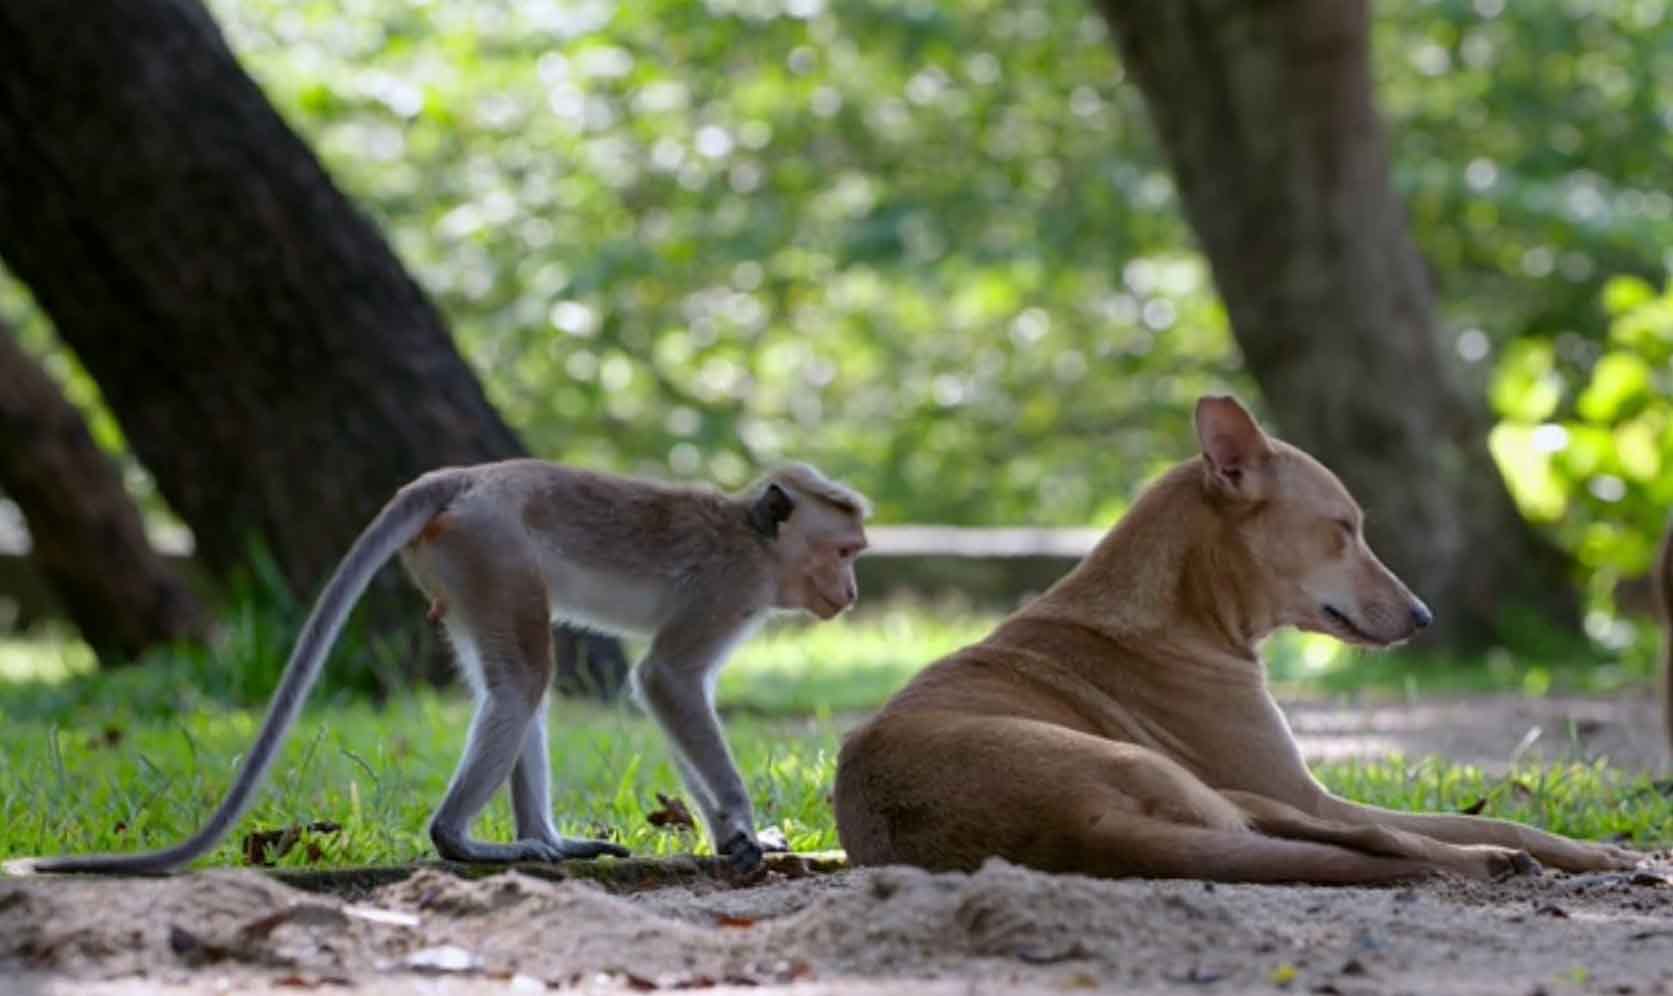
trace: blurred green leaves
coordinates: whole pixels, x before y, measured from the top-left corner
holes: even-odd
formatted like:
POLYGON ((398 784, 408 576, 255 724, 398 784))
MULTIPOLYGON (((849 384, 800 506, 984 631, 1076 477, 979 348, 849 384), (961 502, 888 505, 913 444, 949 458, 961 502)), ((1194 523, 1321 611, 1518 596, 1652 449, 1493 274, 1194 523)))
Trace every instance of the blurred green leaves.
POLYGON ((1582 377, 1569 382, 1555 372, 1559 345, 1554 339, 1531 338, 1520 341, 1500 369, 1493 396, 1503 419, 1492 440, 1525 513, 1552 523, 1567 546, 1604 582, 1647 569, 1673 499, 1673 306, 1673 282, 1660 292, 1636 276, 1609 280, 1602 293, 1602 305, 1609 317, 1603 351, 1582 377))
POLYGON ((343 184, 374 214, 447 314, 494 400, 540 455, 626 469, 740 482, 762 463, 786 457, 811 459, 867 488, 892 520, 1083 522, 1185 446, 1186 404, 1198 391, 1238 376, 1224 320, 1176 210, 1171 183, 1097 16, 1079 0, 1015 4, 825 3, 820 0, 605 3, 224 0, 213 7, 242 58, 343 184))
MULTIPOLYGON (((540 455, 602 466, 736 482, 780 455, 814 460, 873 493, 886 520, 1069 523, 1108 521, 1143 477, 1190 450, 1189 403, 1205 388, 1250 392, 1206 271, 1179 212, 1169 171, 1099 19, 1085 0, 642 0, 212 0, 211 6, 246 64, 440 302, 494 400, 540 455)), ((1597 571, 1641 568, 1673 491, 1667 397, 1673 302, 1657 290, 1673 240, 1673 35, 1662 0, 1509 4, 1499 0, 1393 0, 1375 5, 1374 67, 1398 182, 1432 273, 1461 370, 1502 416, 1492 447, 1521 504, 1597 571)), ((26 341, 45 342, 37 323, 23 322, 26 341)))

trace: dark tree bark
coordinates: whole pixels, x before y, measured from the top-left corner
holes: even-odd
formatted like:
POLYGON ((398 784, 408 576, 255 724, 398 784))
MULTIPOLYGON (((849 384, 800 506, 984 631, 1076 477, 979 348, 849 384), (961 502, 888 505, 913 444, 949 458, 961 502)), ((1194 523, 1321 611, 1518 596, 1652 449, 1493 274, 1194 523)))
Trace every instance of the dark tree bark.
POLYGON ((1464 649, 1494 640, 1512 607, 1536 613, 1558 629, 1578 625, 1577 601, 1565 559, 1525 525, 1485 447, 1490 413, 1455 379, 1456 364, 1435 319, 1425 269, 1390 181, 1387 137, 1375 109, 1369 67, 1369 16, 1365 0, 1098 0, 1167 151, 1188 217, 1211 264, 1239 346, 1282 435, 1330 465, 1367 508, 1370 542, 1436 611, 1436 641, 1464 649))
POLYGON ((116 467, 96 445, 79 411, 61 393, 51 378, 0 326, 0 489, 17 503, 31 531, 30 562, 51 588, 105 667, 128 663, 150 647, 205 635, 206 615, 185 581, 149 544, 137 509, 124 488, 116 467))
MULTIPOLYGON (((234 57, 198 0, 15 0, 0 7, 0 258, 26 283, 98 383, 133 448, 176 513, 192 527, 201 563, 222 578, 246 562, 252 540, 264 540, 294 591, 309 596, 358 532, 395 489, 428 468, 520 456, 524 448, 488 402, 433 306, 363 215, 336 189, 310 150, 284 123, 234 57)), ((409 594, 398 611, 417 617, 409 594)))

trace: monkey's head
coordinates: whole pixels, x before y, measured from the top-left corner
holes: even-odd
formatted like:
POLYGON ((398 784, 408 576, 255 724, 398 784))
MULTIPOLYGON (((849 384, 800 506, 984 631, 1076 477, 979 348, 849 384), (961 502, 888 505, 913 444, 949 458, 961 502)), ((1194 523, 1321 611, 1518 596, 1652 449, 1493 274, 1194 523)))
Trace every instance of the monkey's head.
POLYGON ((792 465, 772 472, 751 491, 750 522, 765 540, 776 578, 775 608, 807 610, 824 621, 851 607, 859 597, 853 562, 868 545, 863 523, 870 512, 869 502, 858 492, 829 479, 807 465, 792 465))

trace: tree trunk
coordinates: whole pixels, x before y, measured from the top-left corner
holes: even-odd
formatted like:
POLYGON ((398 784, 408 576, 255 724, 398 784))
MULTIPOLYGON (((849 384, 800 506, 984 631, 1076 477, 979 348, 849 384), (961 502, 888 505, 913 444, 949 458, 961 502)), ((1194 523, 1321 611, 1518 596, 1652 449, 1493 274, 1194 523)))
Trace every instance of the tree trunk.
POLYGON ((96 445, 79 411, 61 394, 53 380, 21 348, 10 333, 0 327, 0 489, 16 501, 31 531, 30 562, 47 582, 104 666, 127 663, 152 646, 204 636, 207 618, 188 584, 150 547, 138 511, 123 486, 116 467, 96 445))
POLYGON ((1563 557, 1525 525, 1485 447, 1490 413, 1455 378, 1457 362, 1435 319, 1426 273, 1389 178, 1387 138, 1374 107, 1369 69, 1369 19, 1366 0, 1169 0, 1099 0, 1170 159, 1183 205, 1210 263, 1242 353, 1283 436, 1329 464, 1366 507, 1370 542, 1435 610, 1438 632, 1428 641, 1466 650, 1495 640, 1513 608, 1537 614, 1557 629, 1577 626, 1577 602, 1563 557))
MULTIPOLYGON (((427 469, 518 456, 523 447, 487 401, 433 306, 363 215, 336 189, 310 150, 283 122, 233 56, 198 0, 14 0, 0 8, 0 256, 26 282, 99 385, 136 453, 173 509, 193 529, 200 561, 220 578, 247 562, 252 540, 264 541, 294 591, 310 595, 364 525, 398 487, 427 469)), ((397 609, 408 619, 422 617, 408 593, 397 609)))

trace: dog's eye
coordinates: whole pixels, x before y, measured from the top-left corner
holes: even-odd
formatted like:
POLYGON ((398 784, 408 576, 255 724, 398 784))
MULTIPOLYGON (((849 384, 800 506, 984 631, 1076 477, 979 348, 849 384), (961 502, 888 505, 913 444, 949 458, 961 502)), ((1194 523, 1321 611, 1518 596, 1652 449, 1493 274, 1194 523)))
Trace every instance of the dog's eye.
POLYGON ((1351 538, 1357 534, 1357 529, 1355 524, 1352 520, 1346 519, 1339 519, 1335 521, 1335 526, 1351 538))

